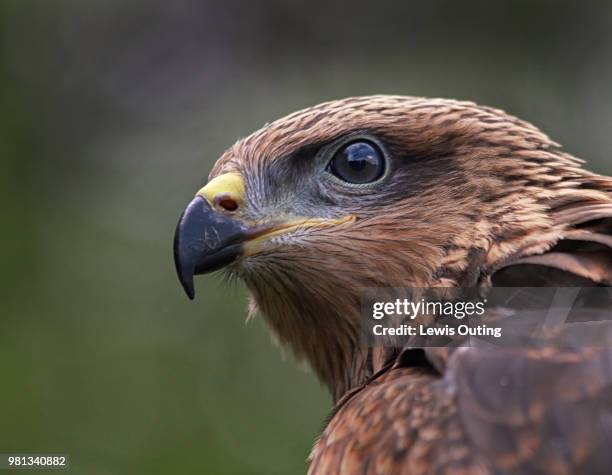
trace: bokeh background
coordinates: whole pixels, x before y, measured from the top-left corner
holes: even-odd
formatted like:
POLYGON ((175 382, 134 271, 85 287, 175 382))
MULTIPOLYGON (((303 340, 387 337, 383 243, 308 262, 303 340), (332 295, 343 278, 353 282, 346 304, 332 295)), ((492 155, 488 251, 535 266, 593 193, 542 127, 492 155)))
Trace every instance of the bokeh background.
POLYGON ((612 173, 612 2, 532 0, 506 2, 444 1, 230 1, 0 0, 0 202, 2 207, 0 301, 0 452, 58 452, 71 454, 74 474, 302 474, 306 469, 306 458, 330 406, 330 399, 314 376, 272 345, 260 318, 245 326, 245 289, 224 287, 217 276, 198 279, 198 300, 189 303, 175 279, 171 253, 172 234, 180 211, 205 180, 212 163, 229 144, 272 119, 320 101, 352 95, 383 93, 453 97, 495 105, 535 123, 598 171, 612 173))

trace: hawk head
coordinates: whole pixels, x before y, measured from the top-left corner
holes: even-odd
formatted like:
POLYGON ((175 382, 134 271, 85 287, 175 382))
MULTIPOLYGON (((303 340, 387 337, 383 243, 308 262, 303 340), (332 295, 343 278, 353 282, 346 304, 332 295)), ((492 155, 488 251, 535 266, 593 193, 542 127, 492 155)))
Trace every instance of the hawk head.
POLYGON ((538 129, 499 110, 461 101, 393 96, 371 96, 332 101, 291 114, 268 125, 232 146, 216 163, 208 181, 183 213, 177 228, 174 251, 178 276, 189 297, 194 297, 193 276, 222 268, 245 281, 252 297, 252 308, 259 310, 278 339, 309 363, 337 397, 373 370, 360 341, 360 293, 367 287, 471 286, 489 282, 496 271, 519 258, 542 254, 563 237, 568 225, 556 218, 555 212, 570 209, 573 203, 609 199, 610 181, 581 169, 579 161, 568 155, 538 129))

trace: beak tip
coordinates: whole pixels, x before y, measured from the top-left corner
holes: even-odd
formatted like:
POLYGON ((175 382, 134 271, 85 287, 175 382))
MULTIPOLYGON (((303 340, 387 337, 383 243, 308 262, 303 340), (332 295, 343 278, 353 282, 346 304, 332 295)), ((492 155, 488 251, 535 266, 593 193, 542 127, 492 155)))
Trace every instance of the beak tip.
POLYGON ((194 300, 195 296, 195 291, 193 287, 190 288, 186 287, 184 288, 187 295, 190 300, 194 300))
POLYGON ((183 289, 190 300, 194 300, 195 294, 195 290, 193 274, 191 271, 186 273, 179 273, 179 280, 183 289))
POLYGON ((194 272, 193 266, 188 265, 189 259, 181 250, 181 244, 182 238, 180 230, 180 223, 183 218, 182 215, 177 228, 175 236, 173 250, 176 273, 180 283, 189 299, 193 300, 195 296, 194 280, 193 276, 194 272))
POLYGON ((177 272, 180 283, 183 289, 190 300, 193 300, 195 296, 195 291, 193 274, 193 270, 187 270, 183 269, 179 266, 177 260, 177 272))
POLYGON ((190 300, 194 300, 195 296, 195 290, 193 278, 193 274, 189 279, 188 279, 181 282, 185 291, 185 292, 190 300))

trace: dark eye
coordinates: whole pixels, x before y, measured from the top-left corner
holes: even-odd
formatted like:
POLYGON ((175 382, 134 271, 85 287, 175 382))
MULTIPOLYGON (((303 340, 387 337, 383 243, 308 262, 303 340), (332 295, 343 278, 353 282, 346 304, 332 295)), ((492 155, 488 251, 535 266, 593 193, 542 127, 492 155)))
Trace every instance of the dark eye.
POLYGON ((373 182, 383 175, 385 168, 385 162, 383 154, 379 148, 373 143, 366 141, 357 141, 345 145, 337 151, 328 165, 327 170, 343 181, 354 184, 361 184, 373 182))

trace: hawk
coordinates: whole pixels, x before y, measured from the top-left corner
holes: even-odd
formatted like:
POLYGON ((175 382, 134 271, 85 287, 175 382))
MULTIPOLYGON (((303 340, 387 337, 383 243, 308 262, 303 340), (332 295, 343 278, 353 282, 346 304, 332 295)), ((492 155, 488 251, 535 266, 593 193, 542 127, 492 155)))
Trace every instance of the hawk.
POLYGON ((331 101, 292 114, 271 123, 236 143, 217 160, 206 186, 199 190, 180 218, 175 235, 174 254, 178 277, 189 297, 194 298, 194 275, 220 270, 243 280, 250 293, 250 313, 261 312, 274 338, 308 363, 333 396, 334 408, 310 456, 309 474, 452 474, 608 473, 612 464, 612 355, 606 348, 428 348, 367 346, 361 337, 360 295, 363 289, 401 287, 612 286, 612 179, 583 169, 582 163, 534 126, 497 109, 455 100, 380 95, 331 101))

